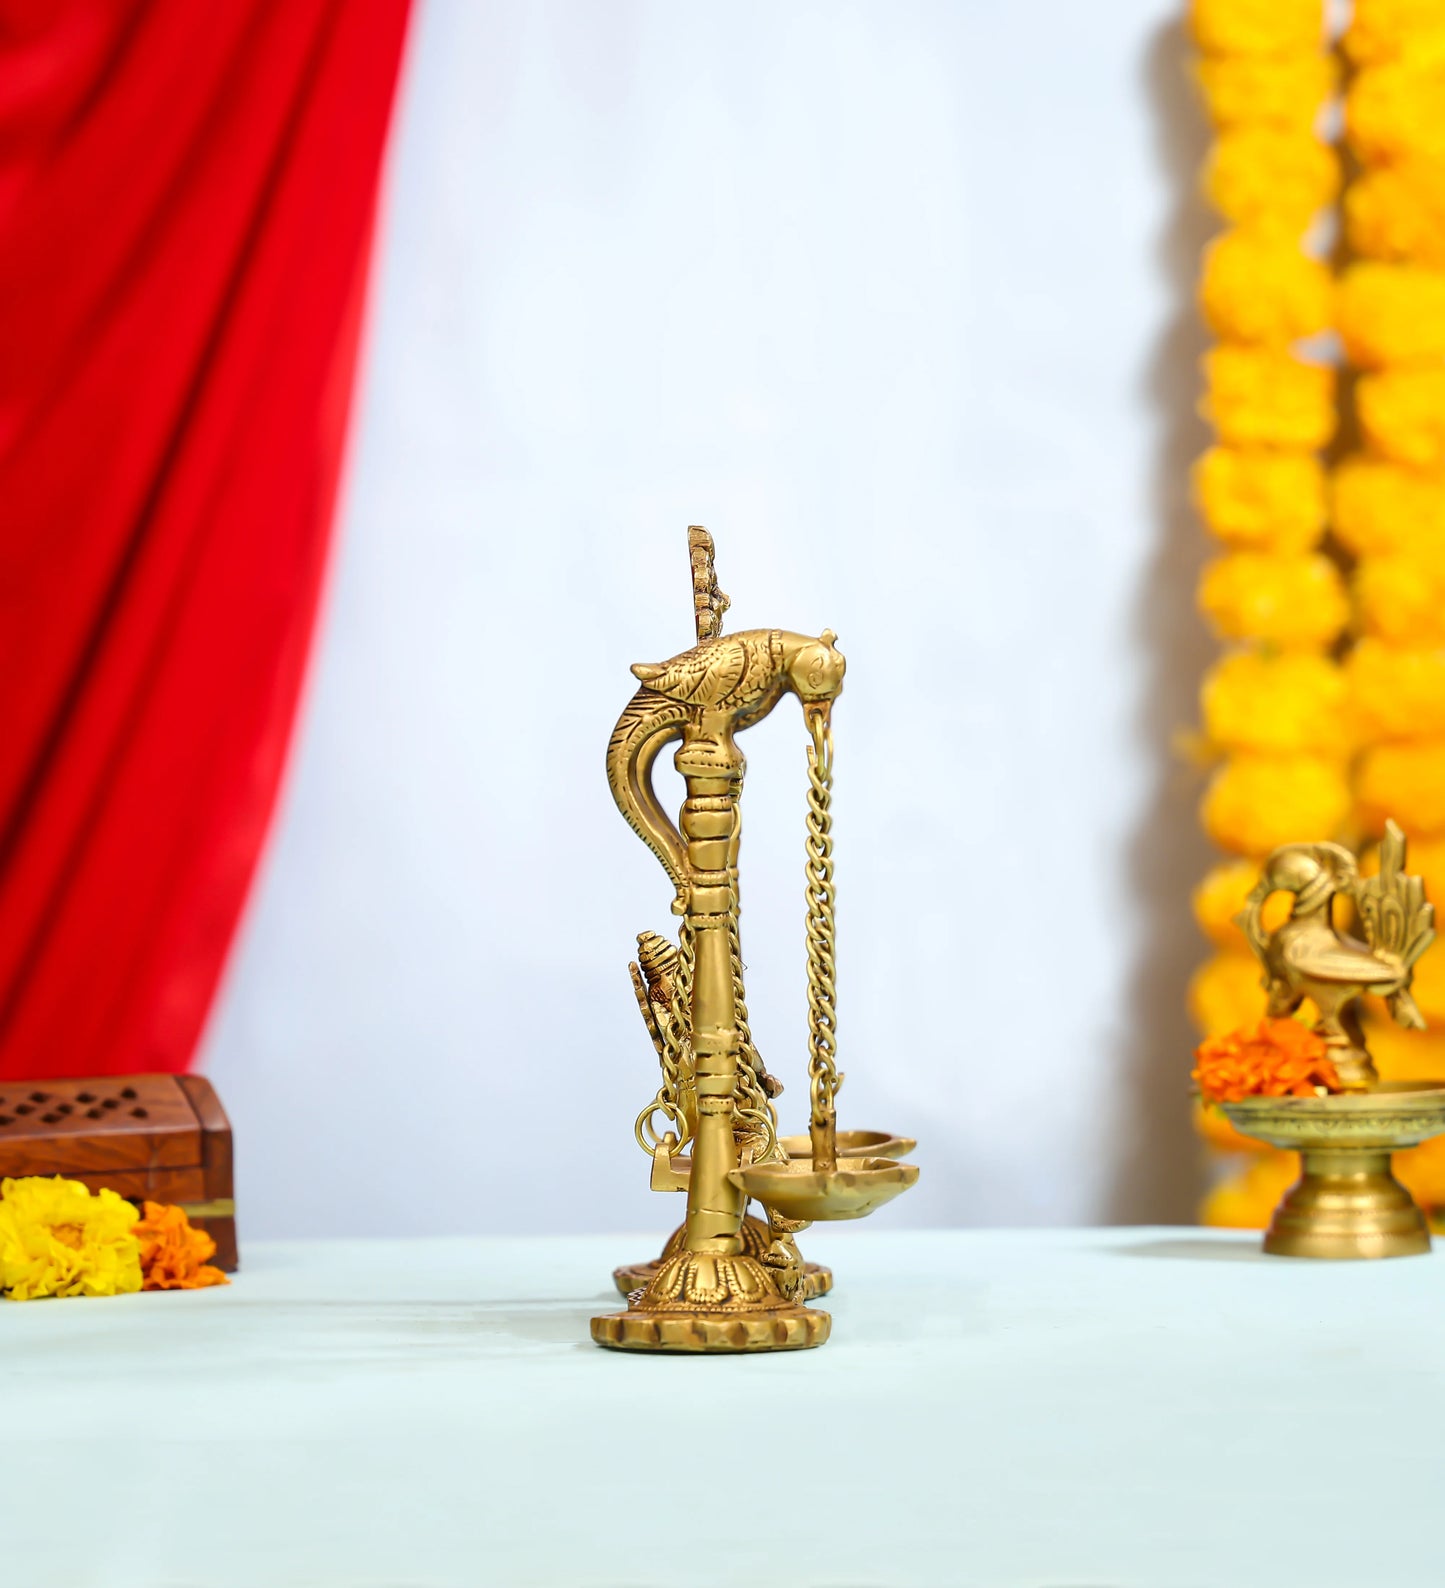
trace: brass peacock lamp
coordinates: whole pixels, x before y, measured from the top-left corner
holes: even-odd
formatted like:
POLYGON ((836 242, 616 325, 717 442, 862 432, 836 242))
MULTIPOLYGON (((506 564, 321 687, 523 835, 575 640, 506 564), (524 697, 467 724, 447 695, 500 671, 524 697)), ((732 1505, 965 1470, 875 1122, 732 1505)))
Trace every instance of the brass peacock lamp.
POLYGON ((628 1309, 592 1319, 592 1339, 606 1347, 645 1351, 722 1352, 802 1348, 823 1344, 831 1328, 828 1315, 805 1305, 832 1283, 827 1270, 803 1263, 794 1238, 812 1221, 860 1218, 914 1184, 919 1170, 896 1160, 915 1143, 878 1132, 838 1133, 833 1099, 842 1078, 836 1068, 831 708, 842 689, 845 663, 829 630, 816 638, 782 630, 720 631, 728 599, 716 586, 712 537, 695 525, 689 529, 697 645, 668 662, 632 668, 641 684, 613 731, 607 754, 608 781, 620 812, 660 861, 675 891, 672 911, 681 917, 678 942, 643 932, 631 972, 634 990, 661 1067, 662 1085, 635 1122, 635 1138, 652 1159, 652 1189, 687 1193, 687 1217, 657 1259, 618 1270, 614 1279, 628 1295, 628 1309), (762 1063, 749 1029, 739 931, 739 803, 745 763, 734 736, 766 716, 787 693, 800 699, 808 732, 807 940, 809 991, 810 1128, 807 1137, 780 1137, 774 1100, 783 1089, 762 1063), (679 824, 665 814, 651 782, 656 757, 668 743, 679 743, 673 761, 687 786, 679 824), (745 1217, 750 1199, 761 1205, 764 1220, 745 1217))
POLYGON ((1380 846, 1378 876, 1361 878, 1351 852, 1334 843, 1285 845, 1270 855, 1238 921, 1263 968, 1269 1018, 1292 1016, 1307 998, 1318 1013, 1314 1028, 1338 1078, 1338 1090, 1307 1096, 1249 1096, 1219 1105, 1241 1133, 1300 1154, 1302 1175, 1278 1206, 1264 1240, 1264 1250, 1276 1256, 1367 1259, 1428 1252, 1430 1233, 1422 1212, 1391 1173, 1391 1154, 1445 1132, 1445 1081, 1381 1082, 1357 1020, 1356 1001, 1365 992, 1382 997, 1394 1021, 1410 1029, 1425 1026, 1410 991, 1415 963, 1433 940, 1433 906, 1426 902, 1421 878, 1405 874, 1406 838, 1391 821, 1380 846), (1290 916, 1271 932, 1262 927, 1264 903, 1280 891, 1292 896, 1290 916), (1334 900, 1352 903, 1365 937, 1361 942, 1334 925, 1334 900))

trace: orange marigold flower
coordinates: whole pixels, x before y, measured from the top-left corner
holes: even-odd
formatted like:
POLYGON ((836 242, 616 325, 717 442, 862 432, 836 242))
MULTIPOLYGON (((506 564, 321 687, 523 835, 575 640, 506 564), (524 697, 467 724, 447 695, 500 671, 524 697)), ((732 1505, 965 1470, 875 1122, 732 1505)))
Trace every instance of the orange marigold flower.
POLYGON ((1335 285, 1330 270, 1318 259, 1302 251, 1298 242, 1285 234, 1249 229, 1234 229, 1216 238, 1206 250, 1198 300, 1207 323, 1220 339, 1280 347, 1330 328, 1335 285))
POLYGON ((1338 328, 1348 356, 1357 367, 1372 369, 1418 363, 1436 363, 1445 358, 1445 272, 1403 264, 1365 263, 1350 266, 1341 277, 1338 298, 1338 328))
POLYGON ((1280 350, 1235 346, 1215 347, 1203 357, 1206 392, 1199 408, 1203 417, 1213 424, 1223 442, 1236 447, 1275 447, 1311 451, 1325 446, 1333 435, 1336 422, 1334 370, 1328 366, 1306 362, 1280 350))
POLYGON ((191 1226, 181 1207, 145 1201, 143 1219, 135 1225, 133 1232, 140 1242, 140 1258, 144 1290, 194 1289, 230 1283, 225 1273, 207 1262, 216 1252, 216 1243, 208 1234, 191 1226))
POLYGON ((1322 1037, 1296 1020, 1263 1018, 1253 1027, 1207 1038, 1195 1049, 1196 1067, 1192 1073, 1203 1097, 1210 1102, 1228 1102, 1256 1096, 1312 1096, 1340 1089, 1339 1078, 1322 1037))

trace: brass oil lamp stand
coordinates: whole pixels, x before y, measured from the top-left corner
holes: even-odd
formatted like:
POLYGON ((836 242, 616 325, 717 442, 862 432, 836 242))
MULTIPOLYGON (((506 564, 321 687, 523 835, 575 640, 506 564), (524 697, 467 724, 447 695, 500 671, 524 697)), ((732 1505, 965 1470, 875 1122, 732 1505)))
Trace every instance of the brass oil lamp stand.
POLYGON ((1316 1096, 1251 1096, 1219 1105, 1241 1133, 1300 1155, 1301 1175, 1279 1204, 1264 1238, 1263 1251, 1276 1256, 1334 1259, 1363 1259, 1416 1255, 1430 1250, 1430 1232, 1422 1212, 1391 1172, 1392 1154, 1445 1132, 1445 1081, 1381 1082, 1353 1014, 1355 1000, 1366 991, 1383 998, 1392 1017, 1407 1029, 1425 1026, 1410 994, 1414 965, 1433 939, 1433 907, 1425 901, 1422 879, 1404 874, 1405 838, 1392 821, 1381 844, 1379 875, 1361 879, 1351 852, 1333 843, 1285 845, 1270 856, 1238 922, 1262 964, 1270 1017, 1290 1016, 1307 997, 1319 1012, 1315 1026, 1343 1089, 1316 1096), (1270 933, 1260 923, 1266 899, 1278 892, 1294 895, 1289 919, 1270 933), (1351 902, 1365 934, 1362 942, 1334 928, 1332 906, 1337 895, 1351 902))
POLYGON ((601 1346, 644 1351, 723 1352, 807 1348, 827 1340, 831 1319, 805 1302, 826 1290, 832 1276, 801 1261, 794 1238, 811 1220, 863 1217, 914 1183, 919 1170, 868 1148, 911 1150, 913 1142, 876 1133, 838 1134, 833 1101, 837 1089, 831 800, 832 774, 831 705, 841 692, 845 663, 829 631, 817 639, 777 629, 721 634, 728 599, 716 586, 711 537, 698 525, 688 530, 698 645, 665 664, 632 668, 642 685, 620 717, 608 748, 609 784, 623 816, 662 863, 677 893, 672 909, 682 918, 676 947, 654 934, 641 935, 633 985, 661 1063, 663 1083, 636 1123, 637 1140, 652 1157, 652 1188, 687 1193, 687 1217, 658 1260, 617 1271, 620 1286, 636 1278, 626 1310, 593 1318, 591 1336, 601 1346), (748 1027, 739 934, 739 803, 745 764, 734 735, 766 717, 786 692, 799 696, 810 733, 807 873, 811 1115, 807 1141, 779 1136, 773 1099, 782 1089, 763 1068, 748 1027), (678 824, 669 821, 652 787, 651 770, 662 747, 680 741, 673 760, 687 788, 678 824), (767 1223, 745 1217, 750 1198, 761 1204, 767 1223))

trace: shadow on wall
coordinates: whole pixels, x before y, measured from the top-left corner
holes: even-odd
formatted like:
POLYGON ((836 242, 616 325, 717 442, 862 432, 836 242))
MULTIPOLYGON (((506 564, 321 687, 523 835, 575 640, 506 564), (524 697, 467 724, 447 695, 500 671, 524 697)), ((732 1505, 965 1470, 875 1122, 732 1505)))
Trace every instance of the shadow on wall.
POLYGON ((1175 733, 1196 722, 1199 681, 1216 650, 1195 611, 1194 592, 1204 553, 1203 538, 1189 500, 1188 469, 1210 438, 1196 411, 1201 383, 1199 361, 1207 341, 1193 304, 1201 251, 1215 229, 1198 195, 1198 178, 1209 140, 1209 129, 1190 89, 1190 45, 1181 23, 1172 21, 1155 35, 1144 58, 1144 84, 1156 118, 1158 157, 1176 193, 1171 218, 1159 240, 1158 263, 1172 289, 1175 308, 1146 373, 1148 395, 1160 414, 1152 493, 1157 529, 1156 550, 1142 582, 1135 630, 1147 679, 1137 727, 1156 765, 1153 795, 1128 857, 1131 894, 1142 923, 1139 958, 1131 977, 1124 1072, 1131 1111, 1106 1210, 1110 1221, 1128 1223, 1191 1222, 1202 1185, 1202 1152, 1191 1130, 1187 1092, 1190 1051, 1197 1040, 1185 1011, 1186 981, 1206 950, 1189 911, 1189 892, 1215 858, 1200 830, 1196 808, 1201 779, 1172 750, 1175 733))

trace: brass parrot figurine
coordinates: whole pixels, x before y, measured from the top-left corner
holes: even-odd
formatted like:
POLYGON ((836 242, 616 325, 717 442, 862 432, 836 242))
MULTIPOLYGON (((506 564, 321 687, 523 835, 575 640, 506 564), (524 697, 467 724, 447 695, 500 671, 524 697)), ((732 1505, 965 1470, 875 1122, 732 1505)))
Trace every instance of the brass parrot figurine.
POLYGON ((1404 874, 1405 836, 1395 822, 1387 822, 1378 875, 1362 880, 1352 853, 1337 843, 1288 844, 1272 852, 1237 921, 1262 965, 1269 1017, 1288 1017, 1309 997, 1319 1014, 1315 1030, 1323 1037, 1345 1090, 1365 1090, 1378 1080, 1351 1003, 1365 992, 1383 997, 1394 1021, 1406 1028, 1421 1029, 1426 1025, 1410 992, 1414 965, 1434 938, 1433 906, 1425 901, 1422 879, 1404 874), (1294 895, 1290 915, 1282 925, 1266 933, 1261 922, 1265 901, 1277 891, 1294 895), (1352 901, 1365 935, 1365 942, 1335 928, 1332 907, 1337 895, 1352 901))

